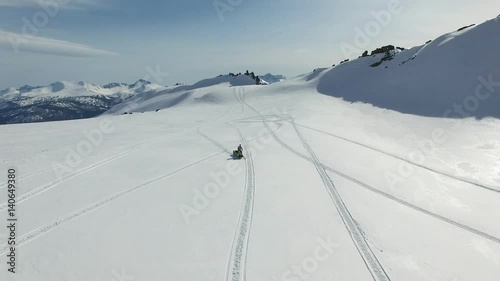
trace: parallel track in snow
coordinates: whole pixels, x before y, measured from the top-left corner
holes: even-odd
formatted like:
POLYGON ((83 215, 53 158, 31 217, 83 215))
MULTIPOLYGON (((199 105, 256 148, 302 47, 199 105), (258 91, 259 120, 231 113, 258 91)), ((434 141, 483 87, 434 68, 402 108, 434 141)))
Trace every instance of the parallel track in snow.
MULTIPOLYGON (((437 214, 415 205, 402 199, 396 197, 388 193, 376 188, 369 185, 361 181, 347 175, 326 165, 322 164, 324 168, 328 171, 333 173, 347 180, 356 184, 356 185, 386 198, 421 213, 442 221, 489 240, 496 243, 500 244, 500 238, 497 237, 484 232, 464 224, 445 217, 441 215, 437 214)), ((312 161, 311 158, 298 152, 286 144, 281 141, 278 137, 274 138, 286 149, 300 157, 308 161, 312 161)))
MULTIPOLYGON (((41 194, 55 187, 68 180, 77 176, 93 170, 99 167, 123 157, 124 157, 146 147, 153 145, 168 138, 170 135, 145 143, 139 145, 125 151, 117 155, 104 159, 86 167, 82 168, 63 176, 59 179, 53 181, 47 184, 38 187, 22 195, 18 196, 17 201, 17 205, 23 202, 41 194)), ((7 202, 0 204, 0 212, 6 210, 8 206, 7 202)))
POLYGON ((334 184, 325 169, 308 143, 301 134, 297 127, 293 126, 303 146, 307 151, 331 198, 351 238, 358 250, 367 268, 375 281, 389 281, 391 280, 387 273, 371 249, 362 232, 343 201, 334 184))
MULTIPOLYGON (((347 180, 356 184, 356 185, 386 198, 421 213, 442 221, 489 240, 496 243, 500 244, 500 238, 494 236, 469 226, 464 224, 445 217, 441 215, 437 214, 415 205, 402 199, 396 197, 390 194, 345 174, 324 164, 321 164, 326 170, 335 174, 347 180)), ((272 134, 273 137, 282 147, 301 158, 308 161, 313 162, 311 158, 297 151, 282 141, 279 137, 274 134, 272 134)))
POLYGON ((370 146, 359 142, 355 141, 324 131, 300 124, 295 125, 301 127, 320 133, 342 140, 374 151, 394 158, 407 163, 418 167, 437 174, 462 182, 484 189, 488 190, 493 192, 500 193, 500 190, 466 179, 440 171, 436 169, 431 168, 421 164, 419 164, 404 158, 382 150, 370 146))
MULTIPOLYGON (((207 127, 211 125, 212 124, 210 124, 198 127, 196 131, 198 135, 202 136, 204 138, 219 148, 231 155, 232 153, 230 150, 213 138, 204 133, 202 130, 203 127, 207 127)), ((236 92, 233 92, 235 98, 239 103, 232 105, 218 118, 212 122, 211 123, 215 122, 221 119, 233 109, 240 105, 240 99, 236 92)))
MULTIPOLYGON (((93 203, 84 208, 64 216, 52 222, 34 230, 17 238, 16 243, 17 247, 20 247, 28 243, 33 241, 41 236, 46 234, 64 224, 74 220, 95 211, 100 208, 121 198, 158 181, 163 180, 176 174, 217 156, 225 152, 219 152, 189 164, 177 169, 144 182, 143 183, 100 200, 93 203)), ((0 245, 0 255, 6 254, 9 250, 10 246, 6 244, 0 245)))
POLYGON ((228 148, 227 148, 222 144, 213 138, 207 135, 201 131, 201 128, 198 128, 197 131, 198 134, 213 144, 220 149, 224 151, 228 154, 232 154, 228 148))
MULTIPOLYGON (((326 170, 335 174, 347 180, 356 184, 356 185, 386 198, 421 213, 442 221, 489 240, 496 243, 500 244, 500 238, 497 237, 484 232, 464 224, 445 217, 441 215, 437 214, 415 205, 402 199, 396 197, 388 193, 367 184, 330 167, 322 163, 322 165, 326 170)), ((313 162, 311 158, 297 151, 282 141, 279 137, 274 134, 271 134, 273 137, 282 147, 301 158, 308 161, 313 162)))
MULTIPOLYGON (((24 174, 16 180, 19 182, 25 181, 24 180, 49 170, 49 169, 45 168, 47 169, 42 169, 25 174, 24 174)), ((0 189, 4 188, 8 185, 7 182, 2 182, 4 183, 0 184, 0 189)), ((65 165, 70 164, 76 161, 70 161, 62 164, 65 165)))
POLYGON ((251 229, 255 196, 255 171, 252 156, 247 141, 239 130, 240 129, 234 128, 238 131, 242 144, 247 152, 245 157, 246 171, 246 176, 245 189, 242 207, 240 214, 236 231, 233 241, 226 274, 226 281, 246 281, 246 271, 247 253, 251 229))
MULTIPOLYGON (((80 159, 69 161, 61 163, 60 164, 65 166, 81 161, 87 160, 110 152, 119 149, 123 149, 123 147, 117 147, 106 151, 98 153, 94 154, 93 154, 85 158, 80 160, 80 159)), ((16 181, 21 182, 36 175, 49 171, 53 170, 49 168, 44 168, 46 169, 42 169, 31 172, 26 174, 22 174, 16 181)), ((7 182, 4 182, 0 184, 0 189, 4 188, 7 186, 7 182)), ((131 147, 136 146, 134 145, 129 145, 131 146, 126 146, 125 149, 131 147)))
MULTIPOLYGON (((469 226, 432 212, 385 192, 347 175, 326 165, 319 163, 323 169, 342 177, 349 181, 354 183, 358 186, 386 198, 420 213, 462 229, 469 232, 496 243, 500 244, 500 238, 494 236, 469 226)), ((313 158, 299 152, 282 141, 275 133, 271 131, 270 134, 282 147, 301 158, 313 163, 315 163, 313 158)), ((270 116, 265 116, 263 115, 247 103, 243 101, 241 102, 257 114, 261 118, 260 120, 268 130, 270 129, 267 123, 270 116)), ((290 116, 281 116, 274 115, 275 120, 286 121, 293 125, 295 120, 290 116)), ((272 123, 277 121, 268 121, 272 123)))
POLYGON ((326 170, 331 172, 353 183, 357 186, 363 188, 386 198, 395 202, 419 212, 452 225, 482 237, 496 243, 500 244, 500 239, 494 236, 481 231, 471 227, 455 221, 440 215, 432 212, 403 200, 392 195, 382 191, 367 184, 351 177, 345 174, 330 167, 323 165, 326 170))
MULTIPOLYGON (((489 240, 496 243, 500 244, 500 238, 464 224, 445 217, 415 205, 407 201, 403 200, 363 182, 358 180, 328 166, 323 164, 321 164, 324 169, 337 175, 349 181, 354 183, 358 186, 395 202, 423 214, 439 220, 489 240)), ((313 159, 299 152, 285 143, 273 132, 269 132, 274 139, 285 149, 303 159, 313 163, 313 159)), ((261 118, 260 122, 264 123, 265 128, 270 128, 266 121, 268 117, 264 118, 261 118)), ((248 107, 258 115, 264 117, 259 112, 245 102, 248 107)), ((275 119, 288 121, 292 126, 294 123, 287 120, 276 115, 274 115, 275 119)), ((290 115, 288 119, 294 121, 290 115)))
MULTIPOLYGON (((289 119, 309 156, 308 160, 313 163, 321 178, 333 202, 336 207, 349 234, 368 270, 375 281, 389 281, 391 280, 386 272, 371 249, 354 219, 345 205, 340 195, 337 191, 332 181, 314 152, 307 142, 302 136, 294 124, 293 116, 285 116, 285 119, 289 119)), ((243 100, 240 101, 260 117, 263 124, 276 141, 278 138, 274 132, 270 128, 266 121, 266 118, 259 112, 243 100)), ((286 146, 280 139, 279 143, 287 150, 292 151, 290 147, 286 146)), ((240 279, 233 279, 233 281, 236 281, 240 279)), ((274 116, 278 119, 281 119, 277 116, 274 116)))

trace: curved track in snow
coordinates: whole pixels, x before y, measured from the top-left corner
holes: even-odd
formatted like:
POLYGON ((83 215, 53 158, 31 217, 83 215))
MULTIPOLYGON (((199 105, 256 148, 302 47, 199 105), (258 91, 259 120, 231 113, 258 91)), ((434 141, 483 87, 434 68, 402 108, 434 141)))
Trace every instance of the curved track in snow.
MULTIPOLYGON (((477 229, 461 223, 432 212, 392 195, 360 181, 341 172, 321 163, 319 164, 326 170, 344 178, 354 183, 358 186, 395 202, 404 206, 412 209, 420 213, 434 218, 484 238, 496 243, 500 244, 500 238, 497 237, 477 229)), ((273 132, 269 132, 271 135, 282 147, 301 158, 314 163, 314 160, 310 157, 299 152, 285 143, 273 132)), ((258 122, 262 122, 266 128, 269 128, 268 121, 269 117, 261 114, 247 103, 243 102, 248 107, 258 115, 264 117, 258 122)), ((284 118, 274 115, 275 120, 280 120, 287 121, 291 119, 291 116, 284 116, 284 118)))
MULTIPOLYGON (((358 186, 382 196, 388 199, 426 215, 430 216, 434 218, 450 224, 477 235, 496 243, 500 244, 500 238, 494 236, 474 228, 453 220, 432 212, 399 198, 396 197, 388 193, 360 181, 326 165, 322 163, 322 165, 326 170, 335 174, 349 181, 354 183, 358 186)), ((313 161, 311 158, 297 151, 282 141, 279 137, 274 134, 271 134, 276 141, 284 148, 299 157, 311 162, 313 161)))
POLYGON ((398 203, 421 213, 450 224, 477 235, 496 243, 500 244, 500 238, 491 235, 466 225, 460 223, 435 213, 429 211, 392 195, 382 191, 367 184, 351 177, 343 173, 325 165, 323 166, 326 170, 335 174, 349 181, 354 183, 358 186, 398 203))
POLYGON ((479 183, 440 171, 414 162, 404 158, 382 150, 361 143, 327 132, 307 126, 299 124, 295 125, 301 127, 320 133, 342 140, 371 150, 394 158, 407 163, 421 168, 426 170, 449 178, 462 182, 481 188, 498 193, 500 193, 500 190, 490 187, 484 185, 479 183))
MULTIPOLYGON (((335 174, 349 181, 354 183, 358 186, 375 193, 395 202, 419 212, 457 227, 482 237, 496 243, 500 244, 500 238, 494 236, 469 226, 437 214, 415 205, 402 199, 396 197, 388 193, 376 188, 371 186, 345 174, 326 165, 322 163, 322 165, 326 170, 335 174)), ((297 151, 285 143, 278 137, 274 134, 272 134, 273 137, 281 146, 299 157, 311 162, 313 161, 311 158, 297 151)))
MULTIPOLYGON (((324 168, 326 170, 344 178, 367 190, 375 193, 395 202, 412 209, 422 214, 424 214, 452 225, 491 241, 500 244, 500 238, 453 220, 432 212, 385 192, 360 181, 345 174, 326 165, 321 164, 324 168)), ((284 148, 299 157, 311 162, 313 162, 313 159, 299 152, 282 141, 274 132, 270 132, 271 136, 284 148)), ((245 103, 250 109, 260 116, 266 117, 259 120, 268 128, 270 127, 266 124, 269 117, 262 115, 252 107, 246 103, 245 103)), ((274 115, 275 119, 287 121, 291 119, 291 116, 284 116, 284 118, 280 118, 276 115, 274 115)))
MULTIPOLYGON (((43 169, 35 171, 25 174, 16 181, 21 182, 31 177, 49 170, 49 169, 45 168, 47 169, 43 169)), ((3 182, 5 183, 0 184, 0 189, 4 188, 7 186, 7 182, 3 182)), ((63 163, 63 165, 71 164, 72 163, 76 161, 71 161, 63 163)))
MULTIPOLYGON (((16 243, 17 247, 20 247, 44 235, 66 223, 88 214, 110 203, 158 181, 165 179, 187 169, 217 156, 225 152, 219 152, 189 164, 170 172, 149 180, 138 185, 105 198, 91 204, 84 208, 69 214, 58 219, 53 222, 32 231, 17 238, 16 243)), ((4 244, 0 246, 0 256, 8 252, 10 246, 4 244)))
MULTIPOLYGON (((44 185, 36 188, 26 193, 19 196, 17 200, 17 205, 23 202, 41 194, 49 190, 70 179, 95 169, 106 164, 126 156, 146 147, 153 145, 171 136, 172 135, 168 135, 168 136, 154 140, 150 142, 144 143, 134 147, 119 154, 105 159, 81 169, 79 169, 73 172, 61 177, 61 178, 44 185)), ((7 209, 7 202, 0 204, 0 212, 7 209)))
POLYGON ((255 171, 252 156, 247 142, 239 130, 240 129, 234 128, 238 131, 242 144, 247 152, 247 156, 245 157, 246 171, 246 177, 244 197, 237 228, 233 241, 226 276, 226 281, 246 281, 246 266, 247 254, 253 214, 253 210, 255 195, 255 171))
MULTIPOLYGON (((126 147, 121 146, 119 147, 113 148, 109 150, 91 155, 83 159, 74 160, 61 163, 61 165, 67 165, 81 161, 96 157, 101 155, 109 153, 111 151, 132 147, 136 146, 135 145, 131 145, 129 146, 124 146, 126 147)), ((43 169, 42 169, 28 173, 23 175, 16 180, 19 182, 21 182, 36 175, 40 174, 44 172, 51 171, 51 169, 47 168, 43 169)), ((0 184, 0 189, 4 188, 7 186, 7 182, 5 182, 0 184)))
POLYGON ((293 126, 303 146, 308 153, 326 188, 337 210, 340 215, 345 226, 364 261, 370 273, 375 281, 390 281, 390 278, 371 249, 362 232, 359 228, 357 224, 344 203, 333 182, 327 173, 325 169, 308 143, 301 134, 297 127, 293 126))
MULTIPOLYGON (((279 120, 290 120, 300 140, 310 157, 305 156, 306 159, 313 163, 321 178, 337 210, 340 215, 345 226, 350 236, 371 275, 374 281, 389 281, 391 280, 366 241, 361 231, 343 201, 340 195, 337 191, 332 181, 314 152, 307 142, 302 136, 294 124, 293 116, 286 115, 282 118, 275 115, 274 117, 279 120)), ((267 117, 263 115, 254 108, 244 101, 244 99, 241 99, 241 103, 245 105, 259 116, 263 124, 276 141, 278 138, 274 132, 272 131, 267 123, 267 117)), ((288 150, 296 154, 289 146, 283 144, 281 140, 277 142, 288 150)), ((233 281, 239 280, 241 279, 233 279, 233 281)))

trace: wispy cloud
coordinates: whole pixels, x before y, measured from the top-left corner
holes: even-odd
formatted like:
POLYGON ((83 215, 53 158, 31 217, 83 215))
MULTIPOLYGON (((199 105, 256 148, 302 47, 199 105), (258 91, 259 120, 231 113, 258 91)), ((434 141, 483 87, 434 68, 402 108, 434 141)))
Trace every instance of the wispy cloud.
POLYGON ((0 7, 8 7, 27 8, 40 7, 57 5, 58 8, 65 9, 79 9, 89 7, 97 7, 103 5, 97 0, 0 0, 0 7))
POLYGON ((309 53, 310 51, 309 49, 303 48, 299 48, 301 49, 297 49, 293 52, 300 54, 309 53))
POLYGON ((92 47, 67 41, 35 36, 24 35, 0 30, 0 48, 11 50, 14 52, 27 52, 72 57, 88 57, 111 56, 118 54, 108 51, 99 49, 92 47))

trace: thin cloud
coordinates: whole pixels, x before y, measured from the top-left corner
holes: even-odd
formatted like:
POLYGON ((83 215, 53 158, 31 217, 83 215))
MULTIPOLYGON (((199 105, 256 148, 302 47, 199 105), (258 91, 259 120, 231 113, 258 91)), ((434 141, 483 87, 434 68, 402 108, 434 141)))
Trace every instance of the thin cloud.
POLYGON ((23 8, 30 8, 37 7, 41 8, 45 6, 52 6, 57 5, 58 8, 63 9, 80 9, 88 7, 97 7, 102 5, 96 0, 0 0, 0 7, 23 8))
POLYGON ((71 57, 89 57, 112 56, 117 54, 109 51, 98 49, 93 47, 61 40, 54 39, 35 36, 24 35, 0 30, 0 48, 12 51, 17 53, 22 52, 27 52, 53 55, 71 57))
POLYGON ((302 49, 297 49, 293 52, 300 54, 309 53, 310 51, 309 49, 301 48, 302 49))

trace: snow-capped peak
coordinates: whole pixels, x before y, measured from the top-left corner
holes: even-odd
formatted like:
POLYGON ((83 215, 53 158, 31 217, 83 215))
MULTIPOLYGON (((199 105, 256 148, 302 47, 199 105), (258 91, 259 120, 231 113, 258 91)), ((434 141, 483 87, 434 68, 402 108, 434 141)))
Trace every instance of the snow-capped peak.
POLYGON ((270 84, 272 84, 284 81, 287 79, 285 76, 281 75, 274 75, 270 73, 266 73, 268 74, 258 76, 263 80, 270 84))
POLYGON ((131 85, 123 83, 112 83, 102 86, 84 82, 82 81, 77 82, 59 81, 46 86, 32 86, 26 85, 19 88, 9 88, 0 92, 0 98, 7 100, 12 100, 18 98, 55 98, 68 97, 91 96, 109 96, 118 95, 122 96, 127 95, 131 96, 136 94, 160 89, 165 87, 141 79, 131 85))

